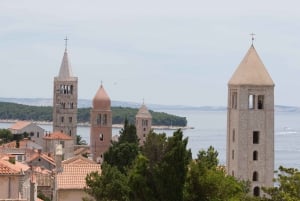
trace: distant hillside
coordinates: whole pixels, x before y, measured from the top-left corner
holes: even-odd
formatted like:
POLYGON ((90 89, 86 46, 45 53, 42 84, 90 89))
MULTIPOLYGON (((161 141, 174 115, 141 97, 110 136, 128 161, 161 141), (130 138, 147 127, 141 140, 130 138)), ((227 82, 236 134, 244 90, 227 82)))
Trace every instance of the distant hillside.
MULTIPOLYGON (((52 106, 32 106, 14 103, 0 102, 0 119, 15 119, 22 120, 45 121, 52 121, 52 106)), ((160 126, 164 125, 165 127, 170 125, 183 127, 187 125, 187 121, 185 117, 181 117, 174 115, 169 114, 162 112, 155 112, 150 109, 153 119, 153 125, 160 126)), ((113 124, 123 124, 125 118, 127 117, 130 123, 135 123, 135 116, 139 110, 137 108, 121 107, 112 107, 112 112, 113 116, 112 118, 113 124)), ((90 112, 91 108, 78 108, 78 122, 81 123, 90 122, 90 112)))
MULTIPOLYGON (((169 110, 188 110, 209 111, 227 111, 227 107, 223 106, 196 106, 174 105, 169 105, 151 104, 147 104, 147 107, 152 110, 168 111, 169 110)), ((0 96, 0 102, 8 102, 15 103, 32 106, 52 106, 52 99, 48 98, 1 98, 0 96)), ((120 107, 139 108, 141 104, 141 103, 130 102, 122 101, 112 101, 112 106, 115 107, 120 107)), ((300 107, 276 105, 275 107, 275 111, 278 112, 300 112, 300 107)), ((78 102, 78 107, 81 108, 90 108, 92 103, 92 101, 87 99, 79 99, 78 102)))

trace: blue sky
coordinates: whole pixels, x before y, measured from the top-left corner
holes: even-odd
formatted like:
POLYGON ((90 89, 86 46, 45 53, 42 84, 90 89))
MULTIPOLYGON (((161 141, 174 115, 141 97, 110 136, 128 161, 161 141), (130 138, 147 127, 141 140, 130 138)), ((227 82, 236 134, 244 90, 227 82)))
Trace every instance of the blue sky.
POLYGON ((54 76, 58 74, 64 50, 64 37, 69 36, 68 52, 74 74, 79 77, 79 98, 92 99, 102 80, 105 88, 112 100, 141 102, 172 105, 210 106, 225 106, 227 102, 227 82, 251 45, 251 32, 256 33, 254 45, 275 83, 275 104, 284 105, 300 106, 300 84, 299 80, 300 70, 300 2, 288 0, 284 1, 259 0, 245 1, 194 1, 158 0, 144 1, 140 0, 112 1, 93 0, 87 1, 39 1, 25 0, 27 1, 3 0, 0 3, 0 67, 1 71, 0 88, 0 97, 52 98, 54 76))

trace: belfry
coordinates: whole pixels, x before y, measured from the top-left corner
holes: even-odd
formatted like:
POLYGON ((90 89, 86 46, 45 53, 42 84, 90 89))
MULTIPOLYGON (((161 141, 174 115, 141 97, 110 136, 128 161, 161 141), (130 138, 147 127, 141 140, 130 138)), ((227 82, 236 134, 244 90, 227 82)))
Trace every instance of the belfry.
POLYGON ((91 112, 90 125, 91 123, 90 138, 90 142, 91 152, 94 161, 98 163, 102 163, 104 156, 104 154, 108 149, 111 144, 112 134, 112 120, 111 101, 104 88, 102 83, 96 94, 93 100, 91 112))
POLYGON ((65 50, 60 69, 58 76, 54 78, 53 102, 53 132, 58 131, 65 133, 72 137, 76 142, 77 128, 77 116, 78 82, 78 78, 73 76, 71 66, 68 58, 67 45, 67 37, 66 40, 66 45, 65 50))
POLYGON ((274 83, 252 44, 244 58, 232 76, 228 83, 227 140, 227 173, 241 180, 247 180, 251 181, 251 191, 254 196, 261 196, 261 187, 268 187, 273 186, 274 166, 274 83))

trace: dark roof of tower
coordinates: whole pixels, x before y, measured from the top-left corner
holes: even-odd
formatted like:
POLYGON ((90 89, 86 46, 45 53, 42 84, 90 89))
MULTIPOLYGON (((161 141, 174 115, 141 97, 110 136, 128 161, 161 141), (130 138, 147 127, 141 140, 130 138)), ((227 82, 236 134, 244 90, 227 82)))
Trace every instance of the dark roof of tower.
POLYGON ((246 85, 265 86, 274 86, 274 82, 273 81, 261 60, 255 49, 253 45, 252 44, 247 53, 234 73, 228 83, 230 85, 246 85))
POLYGON ((61 80, 73 80, 74 78, 72 71, 71 65, 68 58, 68 54, 66 50, 65 50, 61 65, 58 77, 57 78, 61 80))
POLYGON ((148 109, 147 108, 145 104, 144 105, 143 103, 139 109, 138 114, 137 112, 136 119, 137 117, 144 118, 152 118, 152 116, 148 109))
POLYGON ((93 100, 93 109, 99 109, 104 110, 102 109, 109 110, 111 109, 111 101, 102 84, 101 85, 96 94, 93 100))

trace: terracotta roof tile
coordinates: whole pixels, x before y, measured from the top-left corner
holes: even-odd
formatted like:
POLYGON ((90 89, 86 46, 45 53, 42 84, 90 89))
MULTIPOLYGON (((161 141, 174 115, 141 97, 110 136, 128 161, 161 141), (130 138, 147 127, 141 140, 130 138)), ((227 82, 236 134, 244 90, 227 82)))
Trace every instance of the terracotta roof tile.
POLYGON ((42 138, 47 139, 55 139, 68 140, 72 140, 74 139, 70 136, 64 133, 60 132, 56 131, 58 132, 49 133, 51 134, 47 134, 42 138))
POLYGON ((18 130, 22 129, 27 126, 31 124, 31 122, 27 121, 18 121, 9 128, 13 130, 18 130))
POLYGON ((97 171, 101 173, 101 168, 100 164, 96 164, 96 163, 86 158, 80 156, 76 156, 76 157, 63 161, 62 167, 63 165, 63 172, 57 174, 57 188, 60 189, 83 189, 86 185, 85 179, 87 175, 89 173, 97 171))
POLYGON ((0 174, 3 175, 3 174, 5 175, 10 174, 8 175, 15 174, 19 174, 23 172, 21 171, 25 171, 29 169, 29 166, 26 165, 18 162, 16 160, 15 164, 13 164, 6 160, 0 159, 0 174))

